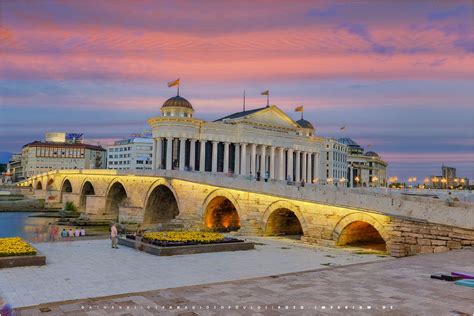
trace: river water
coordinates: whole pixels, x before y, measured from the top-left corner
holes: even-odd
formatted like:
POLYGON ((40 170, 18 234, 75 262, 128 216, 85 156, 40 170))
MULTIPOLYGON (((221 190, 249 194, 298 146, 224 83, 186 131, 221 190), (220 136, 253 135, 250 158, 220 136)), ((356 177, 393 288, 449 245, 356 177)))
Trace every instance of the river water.
MULTIPOLYGON (((49 240, 49 233, 52 224, 56 223, 59 218, 59 213, 55 212, 49 212, 45 213, 37 212, 0 212, 0 238, 5 237, 21 237, 32 242, 40 242, 49 240), (48 217, 36 217, 43 215, 48 217)), ((86 235, 102 235, 108 233, 108 227, 98 226, 84 228, 86 229, 86 235)), ((57 225, 60 230, 64 229, 69 230, 69 228, 75 229, 78 227, 70 226, 57 225)))

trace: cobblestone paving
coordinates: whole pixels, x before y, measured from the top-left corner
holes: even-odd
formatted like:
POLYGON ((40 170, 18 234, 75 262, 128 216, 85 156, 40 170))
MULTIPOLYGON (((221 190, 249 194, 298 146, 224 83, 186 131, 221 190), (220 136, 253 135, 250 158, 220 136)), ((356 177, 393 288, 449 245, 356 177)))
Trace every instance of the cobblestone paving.
POLYGON ((450 282, 430 279, 430 274, 438 272, 462 271, 474 273, 474 249, 464 249, 451 252, 418 256, 311 271, 251 279, 144 292, 105 298, 95 298, 73 302, 67 302, 46 306, 37 306, 21 310, 20 315, 146 315, 160 314, 191 315, 330 315, 338 314, 353 315, 474 315, 474 289, 455 285, 450 282))

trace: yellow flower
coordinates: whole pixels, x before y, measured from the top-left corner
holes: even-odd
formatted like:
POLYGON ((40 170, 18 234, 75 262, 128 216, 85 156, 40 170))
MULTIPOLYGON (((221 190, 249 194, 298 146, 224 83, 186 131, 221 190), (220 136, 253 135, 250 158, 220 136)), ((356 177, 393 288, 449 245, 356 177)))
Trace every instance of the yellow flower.
POLYGON ((202 232, 180 231, 165 231, 161 232, 148 232, 143 235, 144 239, 156 241, 175 242, 189 242, 208 243, 224 239, 224 235, 219 233, 211 232, 202 232))
POLYGON ((0 238, 0 257, 16 256, 31 255, 35 255, 37 250, 22 239, 18 237, 14 237, 12 238, 0 238))

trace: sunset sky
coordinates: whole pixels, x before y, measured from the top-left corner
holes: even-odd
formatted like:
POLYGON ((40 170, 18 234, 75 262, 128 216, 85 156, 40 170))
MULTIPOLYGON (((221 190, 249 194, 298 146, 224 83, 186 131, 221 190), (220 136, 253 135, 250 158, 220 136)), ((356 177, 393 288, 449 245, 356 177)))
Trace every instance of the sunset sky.
POLYGON ((18 152, 26 142, 43 139, 45 131, 83 132, 88 142, 109 143, 115 139, 148 129, 146 118, 157 115, 163 102, 175 94, 175 89, 166 87, 166 82, 181 77, 181 94, 193 104, 197 117, 211 120, 242 109, 242 91, 246 89, 248 109, 265 105, 265 98, 259 93, 269 88, 271 103, 279 106, 296 119, 295 106, 304 105, 306 118, 314 123, 318 135, 330 137, 350 137, 366 148, 368 144, 389 163, 389 175, 401 178, 416 176, 421 179, 429 175, 439 174, 442 163, 458 168, 458 176, 474 177, 474 10, 472 1, 258 1, 39 1, 1 0, 0 6, 0 152, 18 152))

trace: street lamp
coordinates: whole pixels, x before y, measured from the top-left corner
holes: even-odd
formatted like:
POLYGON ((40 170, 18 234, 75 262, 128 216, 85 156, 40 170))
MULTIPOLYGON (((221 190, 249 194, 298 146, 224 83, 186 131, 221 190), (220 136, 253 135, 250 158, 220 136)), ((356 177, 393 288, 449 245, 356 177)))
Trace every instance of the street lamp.
POLYGON ((446 187, 447 185, 447 179, 445 178, 443 178, 442 177, 441 182, 443 185, 441 185, 446 187))
POLYGON ((360 179, 359 176, 357 176, 353 179, 356 181, 356 186, 359 186, 360 179))

